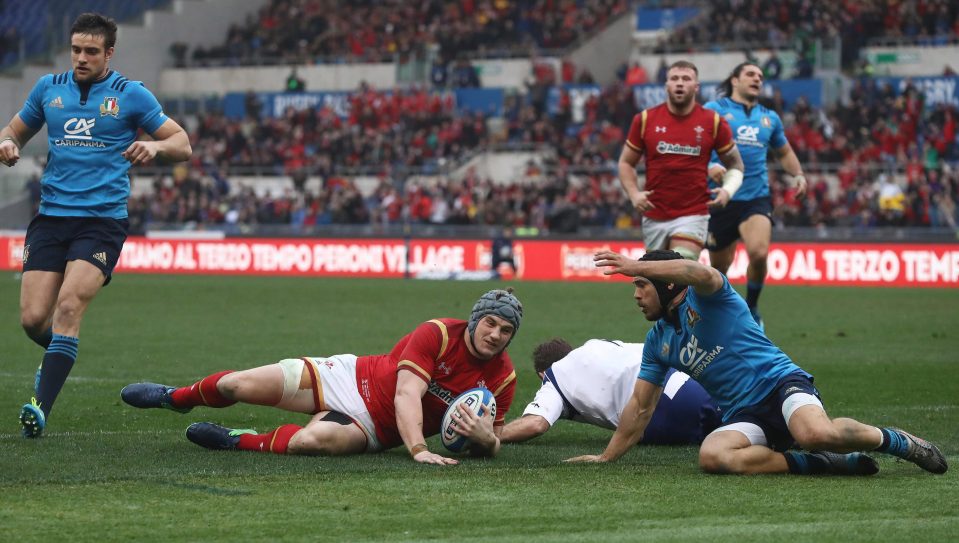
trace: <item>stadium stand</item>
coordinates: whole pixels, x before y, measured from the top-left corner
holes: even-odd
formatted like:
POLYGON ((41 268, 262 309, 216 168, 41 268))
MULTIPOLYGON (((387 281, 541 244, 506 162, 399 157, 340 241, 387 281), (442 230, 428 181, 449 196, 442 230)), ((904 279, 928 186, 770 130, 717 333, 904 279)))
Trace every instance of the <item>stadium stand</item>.
POLYGON ((551 50, 566 47, 625 12, 630 4, 624 0, 535 0, 531 1, 483 0, 405 2, 401 0, 357 1, 335 0, 274 0, 256 15, 249 17, 245 24, 232 26, 224 43, 220 47, 188 49, 187 43, 181 51, 183 60, 189 54, 194 64, 256 64, 332 62, 388 62, 412 54, 415 48, 436 46, 443 64, 452 62, 463 54, 499 56, 526 55, 530 46, 551 50))
POLYGON ((35 0, 27 1, 5 0, 0 3, 0 47, 0 68, 28 60, 47 59, 51 52, 65 44, 65 34, 73 20, 82 12, 93 11, 110 14, 117 21, 127 21, 141 16, 147 10, 167 6, 171 0, 88 0, 81 3, 70 0, 35 0))

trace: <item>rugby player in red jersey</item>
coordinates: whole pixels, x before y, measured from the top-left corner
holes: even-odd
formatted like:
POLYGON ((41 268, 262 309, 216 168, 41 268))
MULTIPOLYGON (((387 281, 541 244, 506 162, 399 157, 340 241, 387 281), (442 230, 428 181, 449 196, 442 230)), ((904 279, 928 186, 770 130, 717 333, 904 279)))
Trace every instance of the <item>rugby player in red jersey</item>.
POLYGON ((666 84, 667 101, 634 116, 618 165, 620 180, 634 207, 643 214, 642 227, 646 250, 667 249, 675 250, 688 259, 697 260, 706 240, 710 207, 723 208, 742 183, 744 166, 727 121, 718 114, 704 108, 695 101, 699 88, 697 66, 687 61, 677 61, 669 67, 666 84), (708 162, 714 149, 726 169, 721 187, 710 192, 707 184, 708 162), (646 156, 646 182, 642 185, 636 171, 636 165, 646 156))
POLYGON ((282 360, 278 363, 242 371, 223 371, 204 378, 190 386, 179 388, 152 383, 138 383, 125 386, 120 395, 127 404, 141 408, 164 408, 184 413, 198 406, 227 407, 238 402, 276 407, 284 410, 313 415, 305 426, 287 424, 267 433, 233 429, 207 422, 193 423, 187 430, 187 439, 209 449, 264 451, 282 454, 321 455, 342 455, 381 451, 404 444, 416 462, 434 464, 457 464, 457 460, 428 451, 424 438, 438 433, 443 413, 455 397, 471 388, 485 387, 492 391, 497 401, 496 414, 479 417, 461 406, 457 431, 471 440, 471 453, 492 457, 500 450, 500 434, 514 396, 516 374, 506 349, 519 327, 524 309, 510 289, 488 291, 475 303, 468 321, 445 318, 426 321, 400 340, 388 354, 364 356, 342 355, 282 360))

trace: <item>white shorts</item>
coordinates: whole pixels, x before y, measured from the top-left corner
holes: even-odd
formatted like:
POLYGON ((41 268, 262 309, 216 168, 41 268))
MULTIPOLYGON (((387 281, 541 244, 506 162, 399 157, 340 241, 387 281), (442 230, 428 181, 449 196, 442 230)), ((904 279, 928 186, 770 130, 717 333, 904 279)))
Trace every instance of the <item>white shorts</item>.
POLYGON ((305 357, 304 360, 310 361, 316 370, 323 389, 319 391, 319 411, 336 411, 351 418, 364 432, 367 438, 367 452, 376 452, 384 449, 376 437, 375 425, 365 403, 358 390, 356 375, 356 368, 357 356, 349 354, 341 354, 325 358, 319 357, 305 357))
POLYGON ((649 219, 644 216, 642 220, 642 226, 645 249, 649 251, 661 249, 669 249, 670 239, 675 237, 684 239, 698 243, 700 246, 704 246, 708 232, 709 215, 693 215, 680 217, 665 221, 660 221, 649 219))

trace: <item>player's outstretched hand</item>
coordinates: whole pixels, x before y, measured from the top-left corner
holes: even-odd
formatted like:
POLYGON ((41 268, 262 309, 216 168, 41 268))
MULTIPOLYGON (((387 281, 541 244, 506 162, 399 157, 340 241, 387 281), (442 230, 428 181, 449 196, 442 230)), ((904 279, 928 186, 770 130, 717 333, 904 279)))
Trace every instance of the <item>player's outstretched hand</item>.
POLYGON ((649 196, 655 192, 651 190, 649 191, 640 191, 635 201, 632 202, 633 206, 638 212, 643 213, 656 207, 653 204, 649 199, 649 196))
POLYGON ((155 158, 157 154, 157 142, 153 141, 136 141, 121 155, 132 164, 137 165, 146 164, 155 158))
POLYGON ((620 274, 635 277, 638 271, 635 268, 638 262, 621 254, 608 250, 603 250, 594 254, 594 262, 595 266, 605 268, 602 273, 606 275, 620 274))
POLYGON ((729 193, 724 188, 715 188, 710 191, 714 198, 708 202, 707 205, 710 209, 722 209, 727 205, 730 199, 729 193))
POLYGON ((441 455, 425 450, 416 454, 413 458, 418 463, 442 465, 455 465, 459 463, 456 459, 445 457, 441 455))
POLYGON ((9 139, 0 142, 0 163, 6 166, 11 167, 15 165, 20 158, 19 149, 15 142, 9 139))
POLYGON ((582 455, 564 460, 564 463, 604 463, 608 461, 600 455, 582 455))

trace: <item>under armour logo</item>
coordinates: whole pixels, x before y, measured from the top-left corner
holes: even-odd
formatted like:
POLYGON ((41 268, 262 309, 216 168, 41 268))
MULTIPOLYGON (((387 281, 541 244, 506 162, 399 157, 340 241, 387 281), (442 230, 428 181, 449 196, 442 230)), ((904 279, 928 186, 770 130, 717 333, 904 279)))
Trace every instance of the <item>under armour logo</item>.
POLYGON ((656 126, 655 128, 655 132, 658 133, 666 133, 666 127, 664 126, 656 126))

